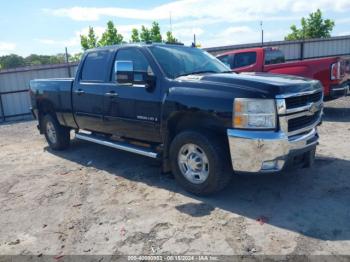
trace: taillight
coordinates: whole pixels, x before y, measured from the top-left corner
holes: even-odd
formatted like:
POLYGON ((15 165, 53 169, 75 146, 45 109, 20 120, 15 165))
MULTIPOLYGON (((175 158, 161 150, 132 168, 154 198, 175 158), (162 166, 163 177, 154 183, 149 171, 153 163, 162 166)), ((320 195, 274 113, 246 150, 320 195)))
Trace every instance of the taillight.
POLYGON ((333 63, 331 66, 331 80, 336 80, 340 79, 340 62, 336 62, 338 63, 333 63))

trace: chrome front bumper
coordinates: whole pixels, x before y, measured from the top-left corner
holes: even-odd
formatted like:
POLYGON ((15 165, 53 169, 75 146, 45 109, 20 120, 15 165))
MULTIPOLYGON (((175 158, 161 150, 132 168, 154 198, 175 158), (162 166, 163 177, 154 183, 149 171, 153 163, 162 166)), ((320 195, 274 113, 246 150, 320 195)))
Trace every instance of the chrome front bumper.
POLYGON ((268 173, 281 171, 285 167, 286 163, 291 156, 299 155, 312 150, 316 147, 318 140, 317 128, 315 126, 312 130, 305 134, 289 137, 284 132, 265 131, 267 132, 230 129, 227 130, 232 165, 234 172, 268 173))
POLYGON ((341 85, 330 86, 330 97, 334 98, 338 98, 347 95, 349 91, 349 84, 347 83, 345 83, 341 85))

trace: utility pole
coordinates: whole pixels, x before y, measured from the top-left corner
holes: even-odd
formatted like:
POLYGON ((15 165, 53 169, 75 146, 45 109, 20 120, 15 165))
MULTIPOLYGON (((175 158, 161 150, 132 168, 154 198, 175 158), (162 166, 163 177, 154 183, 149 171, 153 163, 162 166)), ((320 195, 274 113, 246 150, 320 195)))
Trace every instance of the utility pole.
POLYGON ((66 46, 65 48, 65 61, 67 65, 68 78, 69 77, 71 77, 71 72, 69 63, 68 50, 66 46))
POLYGON ((262 48, 264 44, 264 34, 263 25, 263 21, 260 21, 261 35, 261 44, 262 48))
POLYGON ((169 19, 170 31, 172 34, 172 21, 171 10, 169 13, 169 19))
POLYGON ((68 55, 68 50, 66 46, 65 49, 65 62, 68 63, 69 62, 68 55))
POLYGON ((195 35, 194 33, 193 38, 194 47, 196 47, 196 33, 195 35))

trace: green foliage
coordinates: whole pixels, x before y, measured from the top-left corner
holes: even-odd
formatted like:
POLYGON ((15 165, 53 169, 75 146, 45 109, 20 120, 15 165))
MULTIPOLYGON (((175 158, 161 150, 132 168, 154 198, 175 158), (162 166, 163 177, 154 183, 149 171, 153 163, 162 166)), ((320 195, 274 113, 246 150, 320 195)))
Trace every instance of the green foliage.
MULTIPOLYGON (((61 54, 53 55, 42 55, 32 54, 24 58, 24 57, 13 54, 2 56, 0 58, 0 69, 9 69, 18 67, 38 65, 57 64, 66 62, 66 58, 64 53, 59 53, 61 54)), ((74 55, 69 55, 68 53, 68 61, 71 62, 75 62, 80 61, 82 54, 83 53, 79 53, 74 55)))
POLYGON ((154 21, 153 20, 152 26, 150 31, 151 37, 151 41, 154 42, 162 42, 162 37, 161 35, 159 23, 158 23, 154 21))
MULTIPOLYGON (((85 50, 93 48, 100 46, 106 46, 119 44, 126 43, 123 39, 122 35, 118 33, 117 29, 112 21, 108 21, 107 27, 100 40, 99 40, 94 31, 93 27, 89 26, 89 32, 87 36, 83 35, 80 36, 82 49, 85 50)), ((160 27, 158 22, 153 21, 150 29, 143 25, 141 26, 141 30, 134 28, 132 29, 131 36, 129 42, 136 43, 141 42, 162 42, 163 40, 160 27)), ((173 36, 171 32, 167 32, 167 42, 176 43, 177 39, 173 36)))
POLYGON ((166 33, 166 42, 169 43, 176 43, 179 41, 173 36, 172 32, 168 31, 166 33))
POLYGON ((135 43, 136 43, 140 42, 140 38, 138 30, 135 28, 133 28, 132 31, 130 42, 135 43))
POLYGON ((152 41, 151 40, 151 34, 150 30, 143 25, 142 24, 140 36, 141 41, 146 42, 152 41))
MULTIPOLYGON (((2 56, 0 58, 0 69, 6 69, 24 66, 53 64, 66 63, 66 58, 64 53, 54 55, 42 55, 32 54, 24 58, 20 56, 13 54, 2 56)), ((94 28, 90 26, 89 29, 88 35, 81 35, 80 37, 82 49, 85 50, 98 47, 99 46, 113 45, 117 44, 126 43, 123 39, 122 35, 118 33, 117 29, 111 20, 107 23, 107 27, 100 40, 95 33, 94 28)), ((160 27, 158 23, 154 21, 150 29, 142 25, 141 30, 134 28, 133 27, 130 42, 161 42, 163 41, 171 43, 177 43, 178 41, 169 30, 166 34, 166 39, 162 38, 160 27)), ((81 60, 82 52, 74 55, 68 55, 68 62, 76 62, 81 60)))
POLYGON ((93 27, 89 26, 89 31, 87 36, 83 35, 80 35, 81 45, 84 51, 88 49, 94 48, 97 47, 97 38, 94 31, 93 27))
POLYGON ((81 59, 83 54, 82 53, 78 53, 76 54, 75 54, 71 56, 69 56, 69 62, 79 62, 81 59))
POLYGON ((54 56, 44 55, 40 55, 32 54, 25 58, 25 64, 28 65, 37 65, 54 64, 63 63, 66 61, 65 54, 61 53, 63 54, 58 54, 54 56))
POLYGON ((327 19, 324 20, 322 17, 322 13, 319 8, 316 12, 309 14, 309 18, 301 18, 301 28, 299 29, 293 24, 290 28, 292 32, 285 37, 285 40, 297 40, 317 38, 326 38, 331 36, 331 33, 335 25, 334 21, 327 19))
POLYGON ((120 34, 118 32, 112 21, 108 21, 106 30, 103 34, 100 41, 98 43, 99 46, 106 46, 120 44, 123 42, 123 36, 120 34))
MULTIPOLYGON (((142 26, 141 28, 140 39, 143 42, 162 42, 162 35, 161 35, 159 23, 158 23, 154 21, 152 24, 152 25, 151 29, 149 29, 143 25, 142 26)), ((133 33, 132 36, 133 38, 133 33)))
POLYGON ((24 58, 15 54, 9 54, 11 55, 7 55, 0 57, 0 65, 1 69, 8 69, 12 68, 21 67, 26 65, 25 60, 24 58))

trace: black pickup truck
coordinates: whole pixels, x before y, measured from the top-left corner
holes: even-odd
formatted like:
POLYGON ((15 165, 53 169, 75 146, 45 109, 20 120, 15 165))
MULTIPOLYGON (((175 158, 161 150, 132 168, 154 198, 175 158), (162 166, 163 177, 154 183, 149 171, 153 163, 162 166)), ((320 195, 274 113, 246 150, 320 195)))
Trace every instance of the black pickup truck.
POLYGON ((176 179, 185 189, 196 194, 207 194, 220 190, 226 185, 234 173, 264 173, 279 172, 291 163, 300 166, 310 166, 313 161, 318 140, 317 127, 321 121, 323 106, 322 86, 318 81, 297 77, 265 74, 261 73, 241 74, 232 73, 223 63, 201 49, 179 45, 159 44, 130 44, 95 49, 87 51, 78 67, 75 79, 57 79, 31 80, 30 91, 33 115, 38 119, 40 133, 45 135, 49 145, 54 150, 62 150, 69 146, 71 130, 75 130, 75 138, 81 139, 161 160, 163 172, 173 172, 176 179))

